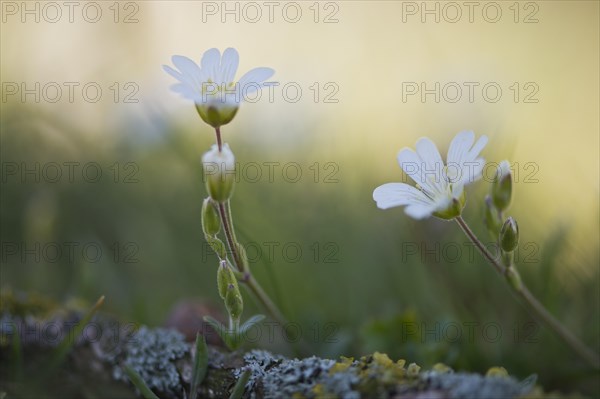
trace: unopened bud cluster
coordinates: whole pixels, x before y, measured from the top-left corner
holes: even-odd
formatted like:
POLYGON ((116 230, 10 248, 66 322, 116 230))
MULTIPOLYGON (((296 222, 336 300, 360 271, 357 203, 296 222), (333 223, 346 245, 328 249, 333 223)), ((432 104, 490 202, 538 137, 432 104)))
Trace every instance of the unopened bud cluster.
POLYGON ((505 272, 505 276, 512 288, 518 291, 522 289, 522 283, 519 274, 514 265, 514 251, 517 249, 519 241, 519 228, 516 221, 512 216, 504 219, 503 214, 510 206, 512 199, 512 176, 509 161, 502 161, 499 165, 496 176, 492 184, 490 193, 485 200, 485 222, 489 232, 499 245, 502 261, 506 267, 505 272))

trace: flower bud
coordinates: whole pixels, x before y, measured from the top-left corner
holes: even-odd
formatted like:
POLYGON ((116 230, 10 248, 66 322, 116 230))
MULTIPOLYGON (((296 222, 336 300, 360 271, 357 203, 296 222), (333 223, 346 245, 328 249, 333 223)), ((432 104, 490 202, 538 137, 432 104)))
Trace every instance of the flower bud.
POLYGON ((210 151, 204 154, 202 158, 204 177, 209 195, 215 202, 225 202, 230 198, 233 192, 235 177, 235 158, 227 143, 222 145, 222 151, 219 151, 217 145, 213 145, 210 151))
POLYGON ((500 217, 497 210, 494 206, 491 198, 488 194, 485 199, 485 223, 488 230, 492 236, 496 240, 500 231, 502 224, 500 217))
POLYGON ((220 218, 215 207, 210 198, 206 198, 203 203, 202 210, 202 226, 204 234, 214 236, 219 233, 220 229, 220 218))
POLYGON ((518 225, 516 221, 510 216, 505 222, 501 229, 500 236, 500 245, 503 251, 508 252, 512 252, 517 248, 519 240, 519 234, 518 225))
POLYGON ((243 300, 240 292, 238 286, 233 284, 229 284, 227 288, 225 299, 225 305, 231 318, 235 321, 239 321, 240 318, 243 311, 243 300))
POLYGON ((509 162, 505 160, 500 163, 497 170, 497 174, 492 185, 492 195, 494 206, 500 211, 506 210, 510 206, 512 195, 512 175, 509 162))
POLYGON ((226 299, 227 291, 229 286, 233 285, 237 286, 237 280, 231 268, 224 259, 220 264, 217 275, 217 281, 219 294, 222 299, 226 299))
POLYGON ((227 254, 225 244, 219 239, 217 237, 205 234, 205 238, 208 243, 213 251, 216 253, 219 258, 219 259, 223 260, 225 259, 227 254))
POLYGON ((239 243, 234 244, 236 245, 237 251, 239 255, 239 261, 242 263, 239 266, 241 271, 247 271, 249 267, 248 256, 247 258, 247 253, 244 246, 239 243))

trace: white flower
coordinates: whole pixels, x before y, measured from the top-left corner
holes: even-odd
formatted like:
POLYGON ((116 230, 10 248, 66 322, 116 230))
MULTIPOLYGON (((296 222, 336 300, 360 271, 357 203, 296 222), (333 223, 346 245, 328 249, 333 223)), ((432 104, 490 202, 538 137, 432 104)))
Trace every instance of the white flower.
POLYGON ((180 82, 171 87, 173 91, 179 93, 184 97, 194 101, 202 119, 213 127, 218 127, 230 122, 235 115, 242 100, 268 84, 264 82, 274 74, 274 69, 262 67, 252 69, 236 81, 235 76, 239 62, 238 52, 232 48, 227 48, 223 53, 222 58, 218 49, 213 48, 206 51, 203 55, 199 66, 192 60, 184 56, 176 55, 171 58, 177 70, 163 64, 164 70, 180 82))
POLYGON ((416 219, 422 219, 432 215, 445 219, 452 219, 460 214, 465 201, 463 189, 465 185, 480 179, 485 160, 478 155, 487 143, 487 137, 482 135, 474 145, 475 134, 469 130, 457 134, 450 144, 447 157, 447 164, 445 165, 435 144, 429 138, 421 138, 416 145, 416 152, 408 148, 402 149, 398 155, 398 162, 405 173, 417 183, 416 187, 401 183, 389 183, 376 188, 373 193, 373 198, 380 209, 386 209, 397 206, 406 206, 405 213, 416 219))

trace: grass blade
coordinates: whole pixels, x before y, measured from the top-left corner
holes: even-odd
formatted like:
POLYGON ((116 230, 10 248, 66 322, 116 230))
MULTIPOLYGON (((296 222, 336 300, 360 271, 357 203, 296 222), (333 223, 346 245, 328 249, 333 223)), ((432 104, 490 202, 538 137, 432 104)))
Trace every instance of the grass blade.
POLYGON ((159 399, 158 396, 153 393, 139 374, 132 368, 128 364, 123 364, 123 368, 129 378, 134 385, 140 392, 145 399, 159 399))
POLYGON ((74 346, 78 338, 82 333, 84 329, 102 305, 104 303, 105 297, 101 296, 94 305, 83 318, 74 328, 71 334, 62 341, 56 349, 50 361, 49 366, 45 369, 49 372, 60 366, 74 346))
POLYGON ((246 369, 242 375, 240 377, 236 383, 230 395, 229 399, 240 399, 242 396, 245 390, 245 386, 247 383, 251 375, 250 369, 246 369))
POLYGON ((193 372, 190 387, 190 399, 196 399, 197 397, 198 386, 202 383, 206 375, 208 367, 208 350, 204 336, 197 332, 196 340, 194 361, 193 368, 193 372))

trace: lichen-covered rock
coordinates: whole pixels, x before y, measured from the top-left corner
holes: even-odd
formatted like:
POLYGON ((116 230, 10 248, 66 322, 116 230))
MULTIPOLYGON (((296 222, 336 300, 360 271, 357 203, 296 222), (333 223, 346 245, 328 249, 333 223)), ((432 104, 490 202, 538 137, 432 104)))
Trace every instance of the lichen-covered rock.
POLYGON ((420 372, 420 367, 413 363, 406 366, 405 360, 393 361, 386 355, 379 353, 363 357, 357 361, 351 358, 343 358, 338 362, 332 360, 313 357, 302 359, 288 359, 262 351, 255 350, 244 355, 245 365, 234 372, 234 376, 239 376, 247 368, 252 374, 246 386, 246 397, 251 398, 329 398, 352 399, 377 397, 382 398, 398 398, 435 397, 456 399, 487 398, 515 398, 528 393, 533 389, 534 382, 521 383, 513 378, 495 373, 490 376, 465 373, 454 373, 446 366, 439 364, 435 366, 435 371, 420 372))
POLYGON ((465 373, 445 373, 429 372, 423 374, 422 379, 426 384, 427 388, 431 390, 438 390, 444 392, 447 399, 486 399, 509 398, 519 397, 530 392, 533 388, 533 384, 525 383, 524 384, 509 376, 482 376, 477 374, 465 373))
MULTIPOLYGON (((0 395, 6 391, 10 397, 32 397, 28 380, 15 380, 14 375, 38 375, 39 369, 60 347, 60 340, 44 341, 44 334, 33 335, 28 333, 34 327, 39 331, 49 331, 50 325, 61 337, 70 337, 75 340, 69 353, 56 371, 51 393, 45 385, 38 385, 45 396, 82 397, 94 391, 96 397, 136 397, 136 391, 123 370, 123 365, 128 364, 161 399, 189 397, 189 387, 192 371, 192 345, 178 332, 161 328, 138 327, 130 323, 125 325, 103 314, 97 314, 93 321, 95 325, 88 334, 72 337, 70 333, 81 318, 81 312, 65 309, 51 309, 37 303, 30 314, 21 299, 13 296, 0 305, 0 395), (21 351, 15 350, 15 342, 21 346, 21 351)), ((290 359, 262 350, 251 350, 247 352, 225 352, 221 348, 209 347, 209 361, 207 374, 199 389, 198 396, 204 398, 228 397, 236 381, 245 370, 250 370, 251 375, 245 387, 244 398, 352 399, 369 398, 420 399, 444 398, 459 399, 545 397, 543 391, 535 385, 534 375, 520 383, 501 368, 492 368, 486 376, 462 372, 456 373, 448 366, 437 364, 429 371, 422 371, 418 365, 401 360, 394 361, 385 354, 376 352, 358 359, 341 357, 338 361, 313 357, 302 359, 290 359)))
MULTIPOLYGON (((139 374, 146 383, 150 389, 173 395, 178 395, 183 391, 180 378, 180 373, 175 365, 175 361, 184 357, 189 351, 189 346, 185 341, 183 335, 173 330, 159 329, 150 329, 141 326, 134 339, 129 342, 124 351, 122 361, 127 364, 139 374)), ((126 374, 118 363, 113 370, 113 378, 126 382, 129 380, 126 374)))

